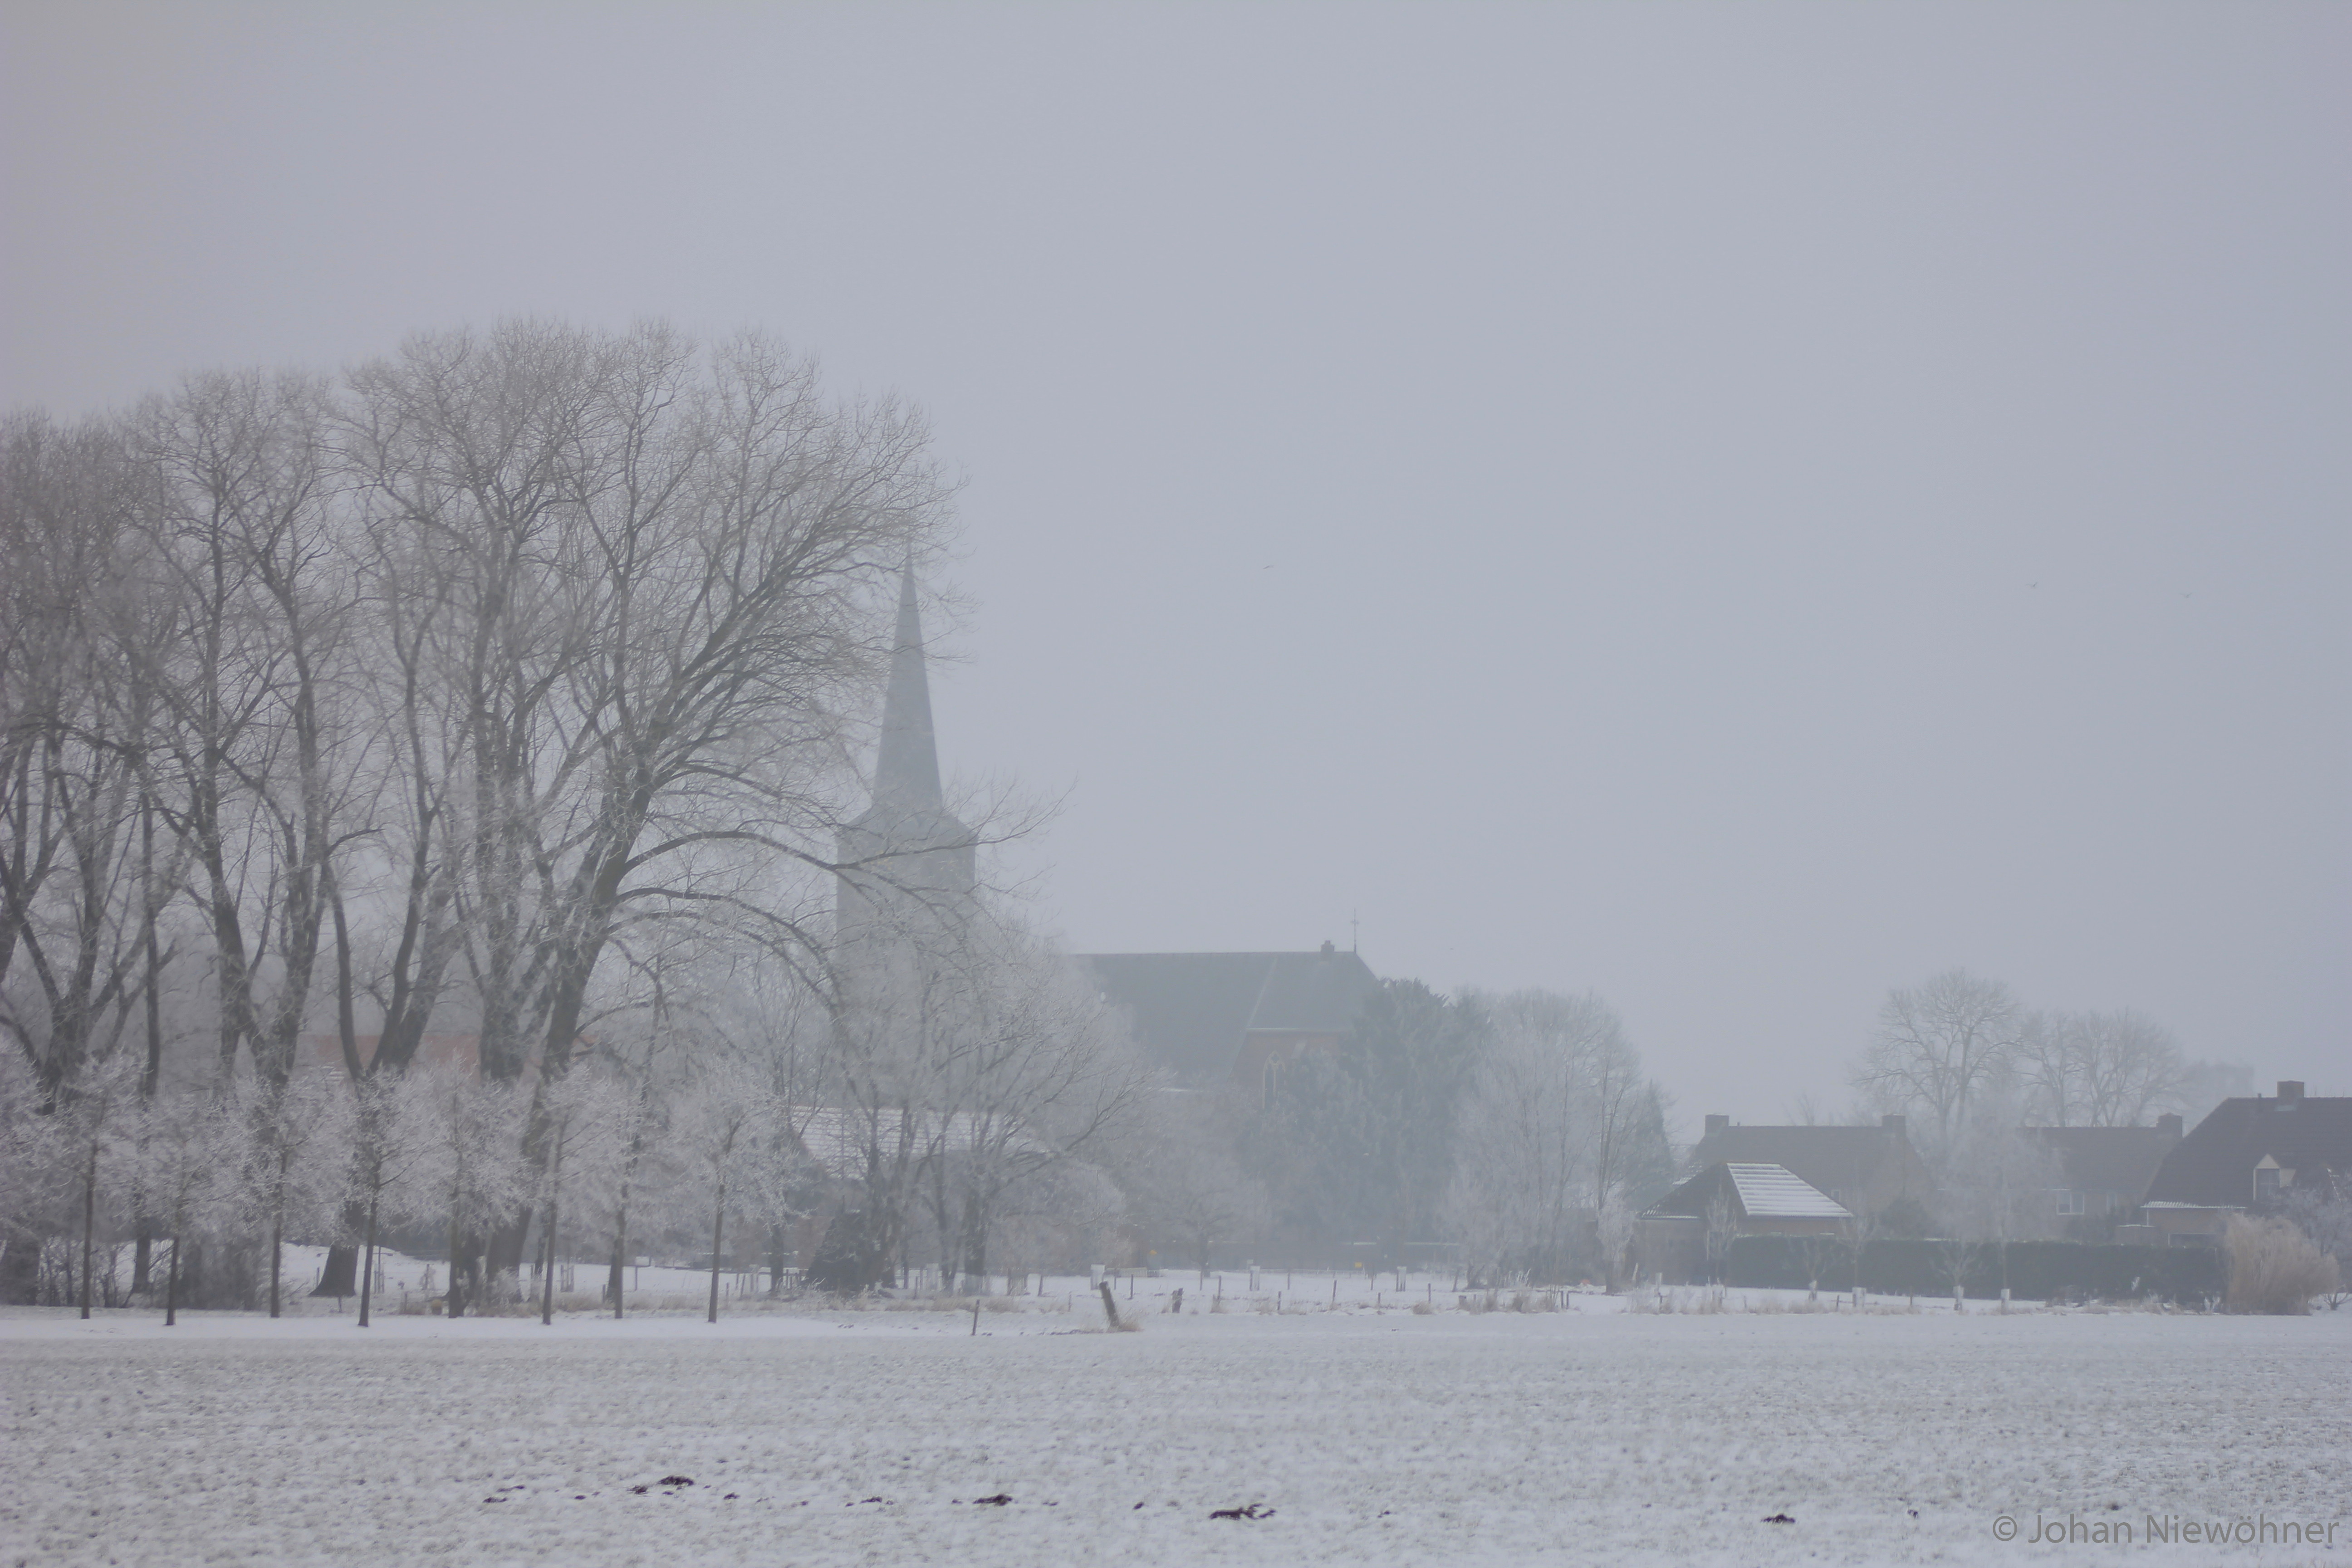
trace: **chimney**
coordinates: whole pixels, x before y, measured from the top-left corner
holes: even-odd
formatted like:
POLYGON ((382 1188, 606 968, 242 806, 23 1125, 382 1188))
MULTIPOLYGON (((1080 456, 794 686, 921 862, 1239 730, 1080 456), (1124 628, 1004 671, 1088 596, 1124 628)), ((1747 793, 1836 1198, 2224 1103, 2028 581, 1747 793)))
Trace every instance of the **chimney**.
POLYGON ((1321 944, 1319 954, 1320 958, 1327 959, 1333 957, 1336 952, 1334 943, 1328 940, 1325 940, 1321 944))
POLYGON ((1906 1117, 1902 1114, 1883 1114, 1881 1120, 1882 1130, 1907 1140, 1906 1124, 1906 1117))
POLYGON ((2305 1083, 2299 1080, 2279 1080, 2276 1086, 2278 1100, 2283 1104, 2298 1103, 2304 1096, 2305 1083))
POLYGON ((1706 1114, 1704 1120, 1705 1136, 1711 1136, 1727 1129, 1730 1123, 1730 1118, 1726 1114, 1706 1114))
POLYGON ((2183 1127, 2183 1118, 2178 1113, 2165 1113, 2157 1119, 2156 1129, 2161 1134, 2176 1140, 2182 1136, 2183 1127))

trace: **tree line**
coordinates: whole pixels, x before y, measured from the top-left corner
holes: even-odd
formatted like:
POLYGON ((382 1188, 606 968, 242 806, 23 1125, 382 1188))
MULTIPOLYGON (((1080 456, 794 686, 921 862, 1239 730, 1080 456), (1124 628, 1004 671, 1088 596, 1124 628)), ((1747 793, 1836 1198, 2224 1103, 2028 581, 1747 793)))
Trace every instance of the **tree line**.
MULTIPOLYGON (((1461 1235, 1486 1273, 1593 1273, 1668 1161, 1661 1100, 1608 1010, 1592 998, 1440 996, 1409 981, 1386 985, 1346 1049, 1301 1060, 1263 1105, 1176 1091, 1148 1070, 1110 1005, 1000 900, 940 898, 919 868, 844 835, 902 571, 942 544, 950 496, 912 409, 830 394, 813 363, 753 332, 704 343, 657 322, 614 333, 526 321, 418 336, 342 374, 205 372, 124 410, 69 422, 19 411, 0 426, 0 1035, 1 1296, 285 1308, 289 1240, 333 1241, 320 1292, 366 1296, 381 1239, 446 1256, 449 1310, 514 1304, 533 1275, 551 1303, 557 1249, 610 1258, 603 1294, 620 1310, 622 1266, 643 1249, 801 1267, 827 1288, 972 1283, 1010 1267, 1106 1258, 1157 1237, 1328 1256, 1368 1244, 1383 1262, 1461 1235), (834 930, 834 890, 846 878, 896 924, 881 936, 834 930)), ((973 844, 1023 830, 1010 811, 991 810, 973 844)))
POLYGON ((1600 997, 1535 991, 1442 994, 1413 980, 1384 982, 1339 1049, 1303 1054, 1282 1066, 1263 1100, 1240 1089, 1168 1099, 1135 1161, 1135 1209, 1172 1262, 1207 1270, 1213 1258, 1307 1259, 1318 1266, 1436 1268, 1480 1284, 1617 1282, 1636 1215, 1672 1185, 1675 1157, 1665 1127, 1666 1096, 1647 1076, 1616 1015, 1600 997))
MULTIPOLYGON (((110 1126, 180 1090, 236 1106, 268 1213, 289 1212, 317 1113, 298 1089, 305 1040, 326 1036, 349 1087, 405 1078, 436 1034, 464 1035, 484 1086, 520 1101, 514 1143, 532 1173, 553 1166, 560 1086, 651 1007, 655 971, 678 954, 779 971, 828 1004, 824 921, 835 816, 866 700, 889 646, 889 592, 902 565, 941 542, 949 498, 918 415, 894 403, 830 395, 813 363, 753 332, 704 344, 656 322, 618 333, 518 321, 422 336, 337 378, 252 371, 200 374, 129 410, 69 423, 18 412, 0 430, 0 1005, 17 1163, 46 1144, 26 1130, 79 1125, 83 1218, 97 1208, 110 1126)), ((486 1196, 456 1241, 468 1278, 514 1274, 532 1209, 486 1196)), ((26 1295, 47 1216, 14 1211, 0 1289, 26 1295)), ((171 1220, 143 1187, 134 1204, 142 1288, 150 1242, 171 1220)))

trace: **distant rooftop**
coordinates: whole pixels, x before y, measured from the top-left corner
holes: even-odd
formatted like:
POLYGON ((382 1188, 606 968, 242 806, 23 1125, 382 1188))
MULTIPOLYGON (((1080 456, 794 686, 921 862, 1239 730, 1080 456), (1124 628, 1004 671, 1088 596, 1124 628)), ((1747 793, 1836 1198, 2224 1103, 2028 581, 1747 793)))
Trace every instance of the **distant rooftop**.
POLYGON ((1229 1082, 1246 1037, 1253 1035, 1345 1036, 1381 983, 1357 953, 1327 945, 1321 951, 1080 954, 1076 958, 1107 998, 1126 1010, 1149 1057, 1188 1087, 1207 1088, 1229 1082))
POLYGON ((1752 1218, 1843 1220, 1852 1217, 1850 1210, 1782 1166, 1769 1163, 1712 1163, 1685 1179, 1650 1210, 1651 1215, 1704 1217, 1707 1205, 1718 1196, 1727 1181, 1744 1217, 1752 1218))
POLYGON ((1852 1218, 1850 1211, 1777 1163, 1726 1163, 1743 1211, 1750 1217, 1830 1218, 1852 1218))

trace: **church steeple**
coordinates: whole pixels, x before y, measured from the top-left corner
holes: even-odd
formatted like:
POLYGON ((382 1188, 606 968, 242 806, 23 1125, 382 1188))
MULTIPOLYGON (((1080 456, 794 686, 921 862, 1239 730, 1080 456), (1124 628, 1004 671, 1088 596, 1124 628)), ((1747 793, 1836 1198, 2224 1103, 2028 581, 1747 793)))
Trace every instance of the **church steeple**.
POLYGON ((972 897, 977 885, 974 834, 946 807, 933 730, 922 635, 911 561, 903 573, 870 805, 839 833, 841 871, 836 892, 837 928, 851 935, 872 929, 877 920, 902 931, 913 921, 934 920, 955 900, 972 897))
POLYGON ((932 723, 924 651, 911 560, 902 573, 898 615, 874 783, 873 803, 876 813, 898 816, 941 810, 944 804, 932 723))

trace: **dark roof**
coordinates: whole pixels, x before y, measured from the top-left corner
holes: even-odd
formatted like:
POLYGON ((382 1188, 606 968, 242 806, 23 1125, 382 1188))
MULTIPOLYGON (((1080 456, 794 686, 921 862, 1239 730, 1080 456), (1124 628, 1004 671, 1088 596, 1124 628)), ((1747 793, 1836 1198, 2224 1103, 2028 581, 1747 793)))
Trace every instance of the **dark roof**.
POLYGON ((2352 1097, 2277 1099, 2267 1096, 2225 1099, 2165 1156, 2142 1201, 2247 1207, 2252 1197, 2252 1173, 2266 1155, 2297 1174, 2296 1185, 2323 1168, 2338 1173, 2352 1172, 2352 1097))
POLYGON ((897 620, 874 782, 872 815, 887 818, 925 812, 942 813, 943 801, 929 695, 925 655, 911 561, 902 574, 897 620))
POLYGON ((2038 1127, 2026 1130, 2027 1133, 2058 1156, 2070 1188, 2120 1194, 2127 1203, 2137 1205, 2164 1158, 2181 1141, 2176 1131, 2137 1127, 2038 1127))
POLYGON ((1905 1133, 1882 1126, 1751 1126, 1736 1124, 1708 1132, 1692 1151, 1685 1169, 1699 1170, 1718 1163, 1770 1163, 1781 1166, 1822 1193, 1860 1194, 1887 1161, 1910 1157, 1905 1133))
POLYGON ((1849 1210, 1779 1164, 1768 1163, 1721 1163, 1710 1165, 1685 1180, 1647 1212, 1654 1215, 1705 1217, 1707 1204, 1727 1188, 1738 1213, 1751 1218, 1851 1219, 1849 1210))
POLYGON ((1126 1009, 1150 1058, 1192 1088, 1228 1082, 1245 1036, 1262 1031, 1341 1035, 1351 1027, 1380 983, 1356 953, 1335 952, 1086 954, 1076 956, 1108 999, 1126 1009))

